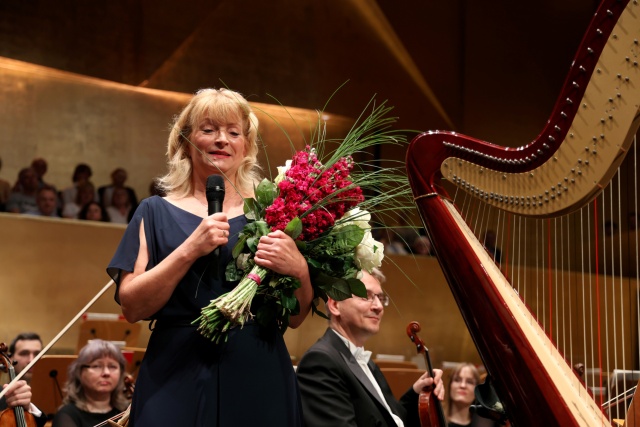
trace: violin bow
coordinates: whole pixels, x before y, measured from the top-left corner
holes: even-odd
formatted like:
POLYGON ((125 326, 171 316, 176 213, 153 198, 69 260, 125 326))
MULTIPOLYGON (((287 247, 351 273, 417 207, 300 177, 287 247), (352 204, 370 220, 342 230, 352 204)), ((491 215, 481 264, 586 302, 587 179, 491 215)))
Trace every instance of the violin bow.
MULTIPOLYGON (((42 358, 46 353, 69 329, 104 293, 115 283, 112 279, 73 317, 73 318, 51 341, 51 342, 40 351, 32 360, 9 384, 10 385, 21 379, 31 368, 34 364, 42 358)), ((0 398, 3 397, 8 389, 8 387, 0 391, 0 398)))

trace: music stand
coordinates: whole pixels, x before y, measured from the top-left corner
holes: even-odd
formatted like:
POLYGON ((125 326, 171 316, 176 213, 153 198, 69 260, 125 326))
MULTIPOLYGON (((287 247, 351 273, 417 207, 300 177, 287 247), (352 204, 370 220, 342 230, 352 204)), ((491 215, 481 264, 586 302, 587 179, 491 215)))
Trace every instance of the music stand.
POLYGON ((75 355, 45 355, 32 367, 32 377, 31 381, 32 401, 50 420, 62 403, 64 395, 64 386, 67 378, 68 366, 78 357, 75 355))
POLYGON ((132 324, 124 320, 83 320, 80 325, 80 329, 77 347, 77 352, 86 345, 89 340, 96 339, 101 339, 107 341, 124 341, 127 347, 134 347, 137 345, 141 327, 139 323, 132 324))
POLYGON ((127 361, 127 372, 133 376, 135 381, 137 376, 140 365, 145 354, 146 350, 145 348, 129 347, 123 347, 122 351, 127 361))

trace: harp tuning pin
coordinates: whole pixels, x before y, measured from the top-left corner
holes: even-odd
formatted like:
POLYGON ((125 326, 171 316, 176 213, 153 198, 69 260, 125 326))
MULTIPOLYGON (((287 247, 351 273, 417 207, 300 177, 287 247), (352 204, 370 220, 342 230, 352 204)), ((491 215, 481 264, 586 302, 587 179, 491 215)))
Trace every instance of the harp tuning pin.
POLYGON ((560 113, 561 117, 562 117, 566 119, 568 117, 566 113, 563 111, 560 113))

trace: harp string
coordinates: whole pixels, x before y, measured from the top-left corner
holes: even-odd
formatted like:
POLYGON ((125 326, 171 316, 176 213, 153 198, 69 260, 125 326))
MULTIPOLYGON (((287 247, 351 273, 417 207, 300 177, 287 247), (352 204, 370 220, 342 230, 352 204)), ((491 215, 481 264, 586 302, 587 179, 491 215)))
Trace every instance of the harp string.
POLYGON ((626 229, 625 220, 629 211, 638 212, 637 147, 635 139, 631 152, 602 193, 592 202, 574 212, 557 217, 540 219, 520 216, 500 210, 456 188, 453 203, 460 208, 461 216, 482 245, 488 231, 495 231, 495 245, 502 250, 500 257, 494 252, 493 259, 570 366, 580 363, 586 367, 584 382, 600 404, 636 385, 626 381, 609 383, 609 375, 615 370, 638 370, 640 359, 638 320, 640 316, 640 294, 637 289, 639 269, 637 232, 626 229), (611 227, 613 223, 618 224, 618 229, 611 227))

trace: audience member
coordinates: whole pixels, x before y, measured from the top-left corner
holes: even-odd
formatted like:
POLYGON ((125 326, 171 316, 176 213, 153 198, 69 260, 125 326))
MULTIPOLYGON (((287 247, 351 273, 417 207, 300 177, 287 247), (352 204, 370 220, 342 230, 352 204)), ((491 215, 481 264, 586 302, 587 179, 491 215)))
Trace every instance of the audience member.
POLYGON ((432 244, 429 238, 423 235, 418 235, 413 241, 411 248, 413 255, 433 256, 432 248, 432 244))
POLYGON ((113 343, 95 338, 81 349, 76 360, 69 367, 67 381, 65 387, 66 396, 63 401, 63 405, 56 414, 53 420, 52 427, 91 427, 116 416, 126 409, 129 403, 124 394, 125 360, 121 352, 113 343))
POLYGON ((149 186, 149 197, 156 196, 156 195, 160 197, 166 197, 166 193, 162 187, 158 182, 158 178, 154 178, 151 182, 149 186))
MULTIPOLYGON (((0 401, 0 410, 4 410, 8 407, 14 408, 22 405, 25 411, 33 415, 37 426, 40 427, 44 426, 47 421, 46 415, 41 412, 31 401, 31 389, 30 385, 31 377, 31 372, 27 372, 22 379, 13 384, 11 388, 0 401)), ((25 368, 42 349, 42 343, 40 338, 36 333, 20 333, 15 337, 10 344, 8 350, 11 360, 14 364, 15 375, 19 375, 25 368)), ((7 387, 6 383, 3 387, 7 387)))
POLYGON ((77 187, 76 196, 73 202, 69 203, 65 203, 63 207, 62 216, 66 218, 78 218, 79 213, 85 205, 95 200, 95 190, 93 184, 89 181, 78 183, 77 187))
POLYGON ((128 175, 125 169, 121 168, 116 168, 111 174, 112 184, 99 187, 98 192, 100 203, 106 208, 112 205, 112 200, 114 189, 119 188, 124 188, 129 194, 129 199, 131 202, 132 206, 137 206, 138 202, 137 196, 134 189, 125 185, 128 175))
POLYGON ((106 209, 112 223, 128 224, 135 209, 131 202, 129 192, 124 188, 114 188, 111 206, 107 207, 106 209))
POLYGON ((386 229, 377 229, 372 231, 374 238, 378 241, 383 244, 385 254, 408 254, 406 247, 403 242, 401 242, 396 234, 386 229))
POLYGON ((30 166, 35 170, 38 180, 39 188, 45 187, 49 187, 55 190, 55 186, 51 184, 44 181, 44 176, 48 170, 48 164, 44 158, 34 158, 30 166))
POLYGON ((67 203, 72 203, 76 200, 77 186, 82 183, 89 182, 92 175, 92 170, 90 166, 84 163, 80 163, 75 167, 74 172, 72 176, 72 185, 62 190, 61 193, 62 204, 63 206, 67 203))
POLYGON ((467 363, 461 363, 452 374, 448 389, 446 415, 448 427, 490 427, 494 426, 494 422, 488 419, 480 417, 476 413, 471 411, 471 406, 475 400, 475 387, 480 383, 480 377, 478 371, 474 365, 467 363))
POLYGON ((383 293, 380 282, 385 277, 375 269, 373 275, 363 271, 362 280, 366 287, 368 296, 364 298, 354 296, 339 302, 329 298, 326 305, 329 318, 329 327, 323 336, 303 356, 297 368, 297 374, 301 393, 304 421, 309 426, 415 426, 420 427, 418 400, 419 393, 426 387, 436 384, 435 394, 442 400, 444 393, 441 370, 435 370, 435 379, 430 378, 427 373, 423 374, 402 397, 399 402, 394 398, 389 386, 377 365, 369 360, 370 353, 362 347, 368 339, 378 333, 385 306, 389 298, 383 293))
POLYGON ((491 230, 486 230, 484 236, 484 246, 485 248, 493 258, 494 262, 498 264, 501 262, 501 251, 496 245, 496 239, 497 237, 495 231, 491 230))
MULTIPOLYGON (((11 186, 9 182, 5 180, 0 178, 0 212, 6 211, 6 206, 11 190, 11 186)), ((2 168, 2 159, 0 156, 0 171, 2 168)))
POLYGON ((34 169, 30 167, 20 170, 15 188, 20 188, 20 191, 13 191, 9 196, 7 203, 7 211, 15 213, 24 213, 28 211, 36 211, 38 208, 36 200, 38 185, 37 175, 34 169))
POLYGON ((37 208, 36 210, 30 210, 25 212, 25 214, 39 216, 60 218, 57 209, 57 201, 58 203, 57 194, 54 188, 47 187, 43 187, 38 189, 36 198, 37 208))
POLYGON ((85 220, 89 220, 105 222, 110 222, 110 218, 105 208, 99 203, 95 201, 91 201, 83 206, 83 207, 78 214, 78 219, 85 220))

